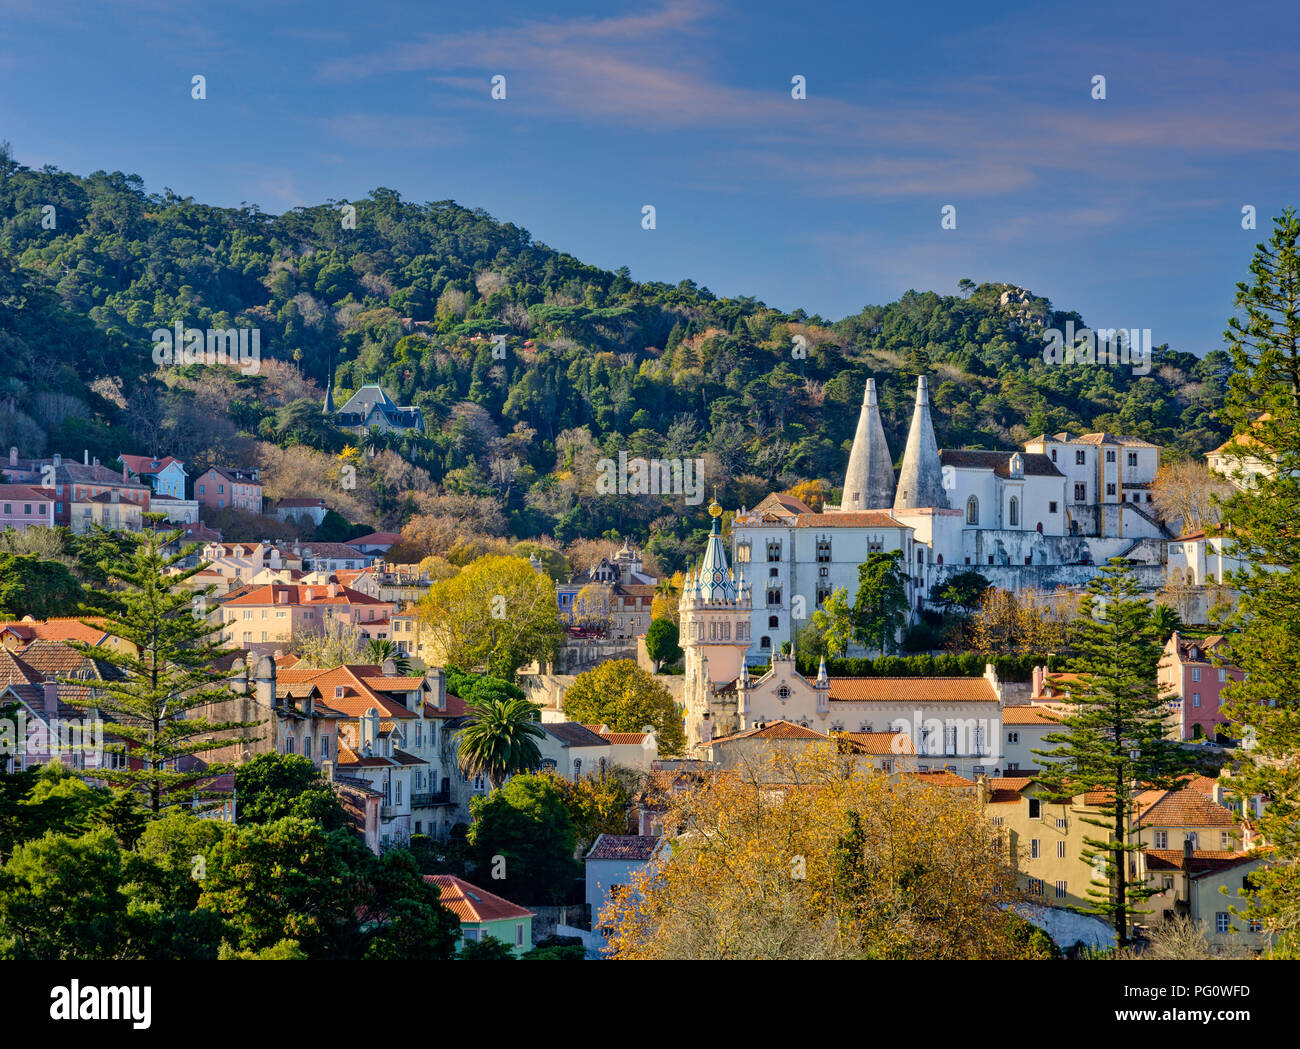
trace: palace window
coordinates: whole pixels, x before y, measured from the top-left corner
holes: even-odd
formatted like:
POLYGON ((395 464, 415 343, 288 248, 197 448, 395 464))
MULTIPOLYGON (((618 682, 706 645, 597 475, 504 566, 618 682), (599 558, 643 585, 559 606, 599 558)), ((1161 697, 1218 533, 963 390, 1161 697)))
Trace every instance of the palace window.
POLYGON ((778 540, 769 540, 767 543, 767 560, 770 562, 779 562, 781 559, 781 542, 778 540))
POLYGON ((1019 524, 1019 502, 1017 497, 1013 496, 1010 500, 1009 507, 1009 525, 1016 528, 1019 524))
POLYGON ((972 495, 967 501, 966 516, 966 523, 973 526, 979 524, 979 513, 978 500, 976 496, 972 495))
POLYGON ((1075 503, 1085 503, 1087 500, 1086 489, 1086 485, 1081 483, 1074 484, 1074 499, 1075 503))
POLYGON ((818 563, 829 563, 831 560, 831 540, 828 538, 817 540, 816 547, 816 558, 818 563))
POLYGON ((1086 465, 1086 452, 1083 450, 1076 450, 1076 465, 1086 465))
POLYGON ((1112 463, 1116 462, 1116 454, 1114 450, 1107 450, 1106 455, 1106 463, 1112 463))
POLYGON ((769 628, 774 629, 779 629, 779 616, 775 615, 770 615, 768 621, 769 628))

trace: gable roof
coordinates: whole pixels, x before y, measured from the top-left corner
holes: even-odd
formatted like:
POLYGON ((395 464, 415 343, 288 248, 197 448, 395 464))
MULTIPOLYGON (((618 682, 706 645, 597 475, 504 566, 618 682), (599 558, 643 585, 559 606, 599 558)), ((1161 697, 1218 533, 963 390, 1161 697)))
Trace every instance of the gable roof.
POLYGON ((588 861, 595 860, 618 860, 645 861, 651 859, 661 839, 651 835, 622 835, 602 833, 598 837, 590 850, 584 858, 588 861))
POLYGON ((424 875, 425 881, 438 886, 441 892, 441 903, 463 923, 478 923, 509 919, 519 919, 532 917, 534 913, 503 898, 480 888, 454 875, 430 875, 424 875))
POLYGON ((747 739, 780 739, 784 740, 797 739, 809 740, 828 739, 826 735, 796 723, 783 719, 770 722, 739 732, 711 739, 711 744, 747 739))
POLYGON ((1189 858, 1183 850, 1162 850, 1146 849, 1145 852, 1147 871, 1181 870, 1195 875, 1216 872, 1263 858, 1256 852, 1236 852, 1216 850, 1194 850, 1189 858))
POLYGON ((1152 792, 1158 796, 1144 808, 1139 798, 1139 820, 1143 825, 1159 827, 1182 826, 1207 826, 1229 828, 1237 826, 1238 822, 1233 812, 1219 804, 1194 787, 1185 787, 1176 791, 1152 792))
MULTIPOLYGON (((79 619, 68 617, 56 617, 44 620, 27 619, 0 623, 0 633, 8 632, 23 642, 30 642, 34 640, 53 640, 57 641, 74 640, 97 646, 109 637, 107 632, 94 626, 88 626, 79 619)), ((87 617, 91 624, 97 621, 93 618, 87 617)))
POLYGON ((183 469, 183 464, 174 457, 169 455, 160 458, 156 458, 140 455, 122 454, 118 456, 131 472, 141 476, 155 475, 167 469, 170 465, 175 464, 183 469))
POLYGON ((572 747, 582 747, 605 746, 610 742, 578 722, 557 722, 540 725, 546 733, 565 745, 572 747))

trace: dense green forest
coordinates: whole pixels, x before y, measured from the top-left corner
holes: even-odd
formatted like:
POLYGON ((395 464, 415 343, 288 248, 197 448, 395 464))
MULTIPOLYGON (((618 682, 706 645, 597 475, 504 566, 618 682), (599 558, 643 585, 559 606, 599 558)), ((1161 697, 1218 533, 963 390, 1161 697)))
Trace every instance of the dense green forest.
MULTIPOLYGON (((121 452, 177 454, 194 474, 209 464, 263 466, 268 496, 321 494, 352 521, 393 529, 427 517, 427 533, 572 540, 622 534, 646 543, 664 569, 681 568, 705 508, 666 497, 612 498, 595 494, 595 459, 619 454, 703 458, 706 484, 728 507, 752 503, 769 491, 820 478, 831 491, 841 479, 866 377, 876 376, 890 448, 901 457, 917 374, 930 375, 935 428, 943 447, 1007 447, 1043 431, 1104 429, 1155 440, 1176 456, 1205 452, 1228 434, 1214 419, 1229 368, 1225 354, 1200 358, 1159 346, 1149 376, 1122 367, 1044 364, 1041 329, 1085 319, 1018 290, 1002 305, 1006 284, 964 282, 954 295, 915 291, 838 321, 776 311, 751 298, 720 298, 692 282, 646 283, 590 266, 533 240, 525 230, 449 201, 415 204, 384 188, 356 202, 353 225, 341 200, 270 216, 255 207, 217 208, 166 191, 149 194, 138 176, 99 172, 86 177, 19 166, 0 148, 0 344, 10 365, 0 379, 0 446, 29 454, 89 452, 110 463, 121 452), (150 333, 179 321, 189 328, 260 328, 262 363, 257 375, 200 365, 155 368, 150 333), (399 404, 422 407, 427 432, 396 439, 342 434, 321 417, 321 404, 332 361, 337 404, 364 382, 381 382, 399 404), (356 487, 339 479, 348 462, 357 466, 356 487), (495 357, 493 335, 506 337, 495 357)), ((433 539, 418 553, 442 553, 433 539)))

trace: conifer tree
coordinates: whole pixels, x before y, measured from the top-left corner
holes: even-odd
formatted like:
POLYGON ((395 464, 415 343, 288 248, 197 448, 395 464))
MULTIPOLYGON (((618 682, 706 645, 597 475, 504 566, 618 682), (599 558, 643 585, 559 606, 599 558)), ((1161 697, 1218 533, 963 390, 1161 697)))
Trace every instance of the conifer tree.
MULTIPOLYGON (((229 745, 260 722, 212 722, 202 715, 202 708, 231 699, 229 680, 235 672, 218 670, 214 664, 225 651, 215 637, 222 625, 206 618, 208 590, 193 591, 185 583, 205 566, 203 562, 166 574, 199 549, 192 543, 172 555, 163 549, 180 538, 182 531, 160 532, 151 527, 134 537, 130 557, 103 565, 117 610, 98 618, 95 626, 130 644, 120 649, 69 641, 83 656, 121 669, 122 677, 96 682, 93 695, 68 700, 99 712, 104 721, 103 734, 123 741, 104 744, 105 753, 122 755, 121 767, 88 769, 84 774, 119 789, 136 793, 153 816, 177 802, 223 796, 199 788, 204 781, 232 770, 234 763, 210 763, 203 767, 179 768, 183 761, 229 745)), ((149 523, 156 527, 162 515, 148 514, 149 523)), ((85 685, 84 679, 66 678, 65 683, 85 685)))
POLYGON ((1129 856, 1145 847, 1132 837, 1136 795, 1144 789, 1172 789, 1195 765, 1191 752, 1167 736, 1168 704, 1157 683, 1156 672, 1161 650, 1151 607, 1143 598, 1137 581, 1122 559, 1115 558, 1090 582, 1082 620, 1078 622, 1081 680, 1071 688, 1069 715, 1062 718, 1063 731, 1043 737, 1054 749, 1033 752, 1054 759, 1039 778, 1051 792, 1051 801, 1066 801, 1088 791, 1100 795, 1099 816, 1079 817, 1086 823, 1108 832, 1084 837, 1083 860, 1093 866, 1095 877, 1088 894, 1095 902, 1084 909, 1114 923, 1121 948, 1130 942, 1132 916, 1140 912, 1140 904, 1156 891, 1130 878, 1129 856))
POLYGON ((1236 441, 1228 446, 1233 473, 1244 473, 1249 458, 1264 466, 1222 505, 1222 540, 1242 566, 1225 580, 1239 595, 1227 619, 1226 661, 1244 670, 1245 680, 1225 686, 1226 711, 1243 746, 1238 751, 1243 792, 1263 794, 1267 803, 1257 827, 1270 848, 1265 866, 1251 876, 1254 899, 1243 913, 1261 921, 1278 955, 1300 955, 1300 702, 1295 691, 1300 672, 1300 484, 1300 218, 1290 207, 1275 222, 1270 241, 1258 245, 1250 267, 1252 281, 1239 283, 1235 303, 1242 315, 1231 318, 1225 338, 1235 369, 1230 378, 1224 412, 1235 427, 1236 441))

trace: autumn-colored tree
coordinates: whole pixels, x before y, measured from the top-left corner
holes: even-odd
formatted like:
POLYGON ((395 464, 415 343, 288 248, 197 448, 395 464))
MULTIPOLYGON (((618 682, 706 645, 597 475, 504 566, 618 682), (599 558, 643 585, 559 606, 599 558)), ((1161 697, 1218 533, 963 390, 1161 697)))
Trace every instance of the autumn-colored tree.
POLYGON ((1216 527, 1220 520, 1220 502, 1230 496, 1234 490, 1230 482, 1201 463, 1190 458, 1160 465, 1151 492, 1156 511, 1175 535, 1183 535, 1216 527))
POLYGON ((827 499, 831 493, 829 485, 826 481, 819 479, 801 481, 790 487, 784 494, 790 495, 802 501, 814 512, 821 512, 827 499))
POLYGON ((648 725, 655 731, 660 755, 680 755, 686 745, 681 715, 669 691, 631 659, 607 661, 579 675, 565 693, 563 700, 565 716, 568 720, 589 724, 605 724, 614 732, 640 732, 648 725))
POLYGON ((553 581, 546 574, 536 572, 527 560, 507 556, 491 555, 469 564, 456 576, 434 583, 416 607, 422 624, 430 637, 434 652, 439 661, 468 668, 484 666, 495 675, 511 681, 519 667, 530 661, 554 659, 562 633, 553 581))
POLYGON ((668 857, 635 877, 627 892, 613 900, 597 919, 610 932, 609 949, 617 959, 788 959, 792 958, 999 959, 1035 956, 1023 946, 1022 924, 1005 906, 1016 899, 1015 871, 975 792, 923 784, 910 776, 883 776, 846 763, 828 747, 798 753, 774 753, 725 775, 708 775, 696 788, 669 795, 664 825, 670 848, 668 857))

